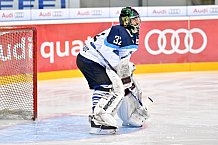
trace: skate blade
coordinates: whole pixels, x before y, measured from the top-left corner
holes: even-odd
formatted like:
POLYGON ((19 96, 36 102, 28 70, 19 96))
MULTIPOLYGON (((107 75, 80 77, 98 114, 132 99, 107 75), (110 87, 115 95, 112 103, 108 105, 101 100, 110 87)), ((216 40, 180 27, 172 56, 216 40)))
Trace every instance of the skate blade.
POLYGON ((117 130, 118 129, 108 129, 94 128, 93 127, 91 128, 89 133, 91 134, 102 135, 109 135, 116 134, 117 130))

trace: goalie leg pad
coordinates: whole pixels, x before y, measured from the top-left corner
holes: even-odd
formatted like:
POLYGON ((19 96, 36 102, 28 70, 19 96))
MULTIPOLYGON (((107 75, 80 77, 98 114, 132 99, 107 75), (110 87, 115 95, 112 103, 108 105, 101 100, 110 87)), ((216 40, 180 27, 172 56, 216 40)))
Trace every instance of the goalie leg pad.
POLYGON ((118 105, 120 101, 120 97, 119 99, 118 96, 112 93, 111 93, 107 96, 102 97, 98 103, 95 107, 94 112, 94 118, 96 123, 108 126, 112 126, 117 127, 117 123, 114 117, 115 114, 117 110, 117 105, 118 105))
POLYGON ((95 114, 104 114, 104 113, 113 115, 114 116, 117 111, 117 110, 119 107, 120 103, 124 96, 124 87, 122 82, 119 76, 112 70, 106 69, 106 73, 107 73, 112 83, 112 86, 113 90, 108 96, 102 97, 102 98, 97 105, 95 110, 94 111, 95 114))
POLYGON ((92 98, 92 111, 93 113, 96 106, 103 96, 104 97, 111 95, 110 94, 110 92, 108 91, 95 90, 93 93, 92 98))
POLYGON ((123 125, 126 126, 141 127, 144 123, 144 122, 149 116, 146 108, 145 108, 140 104, 138 100, 135 99, 131 93, 129 93, 129 94, 125 96, 123 100, 117 113, 119 117, 123 122, 123 125))
POLYGON ((120 103, 124 96, 124 87, 121 80, 117 74, 112 70, 107 69, 106 71, 112 83, 113 89, 113 91, 108 93, 108 94, 101 97, 94 109, 94 115, 92 120, 91 121, 91 125, 95 124, 91 129, 93 129, 93 127, 96 131, 96 127, 98 129, 104 130, 107 128, 102 128, 102 126, 106 126, 113 129, 118 128, 117 123, 117 122, 114 117, 119 107, 120 103))
POLYGON ((96 106, 95 105, 94 113, 91 117, 90 120, 91 128, 90 133, 93 134, 101 134, 99 135, 108 134, 114 134, 116 133, 118 128, 117 123, 117 122, 114 117, 113 112, 109 113, 108 114, 107 110, 109 106, 108 104, 111 104, 111 100, 114 100, 114 96, 110 94, 110 96, 106 96, 102 97, 96 106))

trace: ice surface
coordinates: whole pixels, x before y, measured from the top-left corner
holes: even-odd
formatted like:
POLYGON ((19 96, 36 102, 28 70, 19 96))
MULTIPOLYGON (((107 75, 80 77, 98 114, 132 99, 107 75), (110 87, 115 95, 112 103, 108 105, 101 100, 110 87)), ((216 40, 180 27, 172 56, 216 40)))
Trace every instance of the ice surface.
POLYGON ((189 72, 167 73, 162 73, 135 75, 142 89, 144 96, 148 96, 152 98, 154 102, 149 108, 151 116, 143 128, 120 128, 118 135, 110 135, 104 136, 100 135, 92 135, 88 133, 89 129, 88 119, 87 117, 91 110, 91 96, 92 92, 88 89, 88 86, 84 78, 63 79, 38 82, 38 119, 35 121, 24 121, 0 120, 0 144, 9 145, 218 145, 218 71, 207 71, 205 72, 189 72))

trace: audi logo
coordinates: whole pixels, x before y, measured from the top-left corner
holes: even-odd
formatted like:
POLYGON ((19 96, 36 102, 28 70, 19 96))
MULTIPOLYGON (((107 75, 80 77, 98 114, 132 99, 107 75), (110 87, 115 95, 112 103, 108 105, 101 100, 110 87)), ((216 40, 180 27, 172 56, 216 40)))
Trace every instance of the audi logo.
POLYGON ((53 11, 52 16, 55 17, 59 17, 63 16, 63 12, 61 11, 53 11))
POLYGON ((181 12, 181 10, 179 9, 169 9, 168 12, 168 14, 180 14, 181 12))
POLYGON ((101 11, 103 10, 92 10, 91 13, 91 15, 96 16, 101 16, 103 12, 101 11))
POLYGON ((216 7, 212 8, 209 9, 210 13, 218 13, 218 8, 216 7))
POLYGON ((23 18, 24 16, 24 12, 15 12, 14 17, 17 18, 23 18))
POLYGON ((145 47, 148 52, 153 55, 158 55, 162 53, 167 55, 175 53, 182 54, 188 53, 189 52, 195 54, 197 54, 201 52, 206 48, 207 42, 207 37, 203 30, 202 30, 198 28, 194 28, 189 30, 181 28, 181 29, 176 30, 170 29, 166 29, 162 31, 157 29, 154 29, 148 32, 146 36, 144 41, 145 47), (203 41, 202 45, 198 48, 193 48, 193 44, 198 42, 194 41, 193 35, 191 34, 195 33, 199 33, 202 37, 203 41), (156 34, 158 35, 157 42, 158 49, 152 48, 149 45, 149 40, 152 35, 153 35, 156 34), (180 43, 181 41, 179 35, 181 33, 185 33, 184 42, 185 47, 184 49, 180 49, 180 43), (171 37, 170 42, 171 48, 166 48, 167 46, 167 39, 166 34, 171 34, 171 37))

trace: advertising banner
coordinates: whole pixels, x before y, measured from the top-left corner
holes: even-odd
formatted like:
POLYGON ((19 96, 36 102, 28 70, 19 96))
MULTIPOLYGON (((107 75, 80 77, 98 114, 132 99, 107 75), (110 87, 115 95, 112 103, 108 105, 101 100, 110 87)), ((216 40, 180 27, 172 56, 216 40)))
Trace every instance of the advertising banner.
POLYGON ((31 11, 29 10, 21 10, 23 11, 19 10, 7 10, 1 11, 0 9, 0 21, 17 21, 26 20, 30 20, 31 16, 31 11))
MULTIPOLYGON (((60 2, 64 2, 66 0, 34 0, 36 1, 31 0, 30 4, 25 0, 19 0, 18 4, 16 0, 5 0, 0 3, 0 22, 21 21, 25 21, 30 20, 28 21, 41 20, 69 20, 82 19, 86 19, 103 18, 103 19, 108 18, 118 18, 121 11, 122 7, 115 7, 93 8, 65 8, 66 3, 62 3, 60 6, 60 2), (13 7, 18 5, 19 3, 19 8, 15 9, 13 7), (37 1, 40 1, 38 6, 37 1), (50 3, 52 4, 45 4, 50 3)), ((218 5, 209 5, 207 6, 181 6, 147 7, 134 7, 139 13, 142 18, 149 18, 160 17, 160 19, 168 17, 174 18, 173 17, 179 18, 190 16, 190 17, 195 16, 218 16, 218 5)))
MULTIPOLYGON (((135 64, 150 64, 173 63, 205 62, 218 62, 218 50, 216 50, 216 46, 218 46, 218 42, 215 35, 218 33, 218 28, 216 27, 218 24, 218 20, 191 20, 190 22, 187 20, 173 20, 169 21, 143 21, 141 25, 140 33, 140 37, 139 48, 133 55, 132 60, 135 64)), ((89 23, 67 24, 45 25, 37 25, 38 37, 38 55, 38 65, 39 63, 38 70, 40 72, 75 69, 77 68, 75 62, 76 56, 82 47, 83 49, 84 41, 88 38, 86 37, 91 37, 104 30, 105 29, 110 27, 113 24, 109 22, 101 22, 97 23, 89 23)))
POLYGON ((217 24, 218 26, 218 20, 193 20, 189 21, 181 20, 174 21, 157 21, 143 22, 141 27, 140 36, 139 51, 134 54, 133 59, 135 62, 144 64, 169 63, 177 63, 200 62, 218 62, 218 50, 215 49, 218 44, 215 36, 218 31, 217 24))
POLYGON ((66 8, 68 5, 67 0, 1 0, 0 3, 0 10, 9 10, 14 9, 18 10, 19 8, 19 10, 28 9, 49 9, 53 8, 51 9, 58 8, 66 8))
MULTIPOLYGON (((132 57, 132 61, 136 64, 153 64, 176 63, 208 62, 218 62, 218 51, 217 49, 218 43, 216 35, 218 32, 218 19, 194 20, 189 19, 185 20, 174 19, 176 20, 162 20, 142 21, 140 29, 140 38, 138 51, 135 52, 132 57)), ((48 24, 34 25, 37 29, 38 61, 38 72, 44 72, 68 70, 72 70, 77 69, 76 62, 76 56, 83 47, 85 41, 88 37, 92 37, 115 24, 114 22, 84 22, 78 23, 59 24, 48 24)), ((3 54, 1 57, 1 62, 3 59, 3 54)), ((4 48, 1 47, 2 53, 4 48)))
POLYGON ((213 16, 213 15, 217 16, 218 14, 218 6, 216 5, 209 5, 207 6, 196 6, 198 7, 194 6, 189 6, 187 10, 188 10, 188 15, 193 16, 206 16, 208 15, 213 16))
POLYGON ((106 23, 108 22, 103 23, 85 23, 65 24, 61 24, 41 25, 37 25, 38 51, 38 71, 40 72, 55 71, 62 70, 66 70, 77 69, 75 61, 77 55, 84 45, 84 41, 89 37, 92 37, 111 26, 111 22, 106 23))
POLYGON ((171 7, 167 6, 169 7, 148 7, 148 16, 156 17, 160 17, 165 16, 165 17, 180 16, 186 16, 187 8, 185 7, 171 7))

